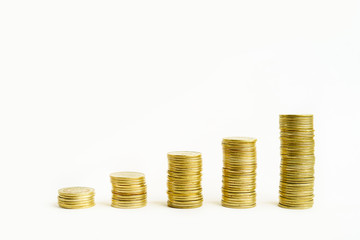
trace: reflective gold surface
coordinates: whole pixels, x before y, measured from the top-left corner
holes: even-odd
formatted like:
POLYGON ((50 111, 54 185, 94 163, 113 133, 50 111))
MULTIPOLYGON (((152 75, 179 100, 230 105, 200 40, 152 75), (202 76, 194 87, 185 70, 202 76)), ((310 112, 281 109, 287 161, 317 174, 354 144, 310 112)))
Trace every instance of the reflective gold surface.
POLYGON ((133 172, 117 172, 110 174, 110 177, 112 185, 112 202, 111 206, 117 208, 122 208, 127 209, 134 208, 138 208, 146 206, 147 202, 147 189, 145 180, 145 176, 143 173, 133 172))
POLYGON ((70 209, 76 209, 89 208, 95 205, 94 199, 95 193, 95 192, 93 188, 83 187, 67 187, 69 188, 65 188, 59 189, 58 203, 60 207, 70 209))
POLYGON ((295 209, 305 209, 313 207, 314 166, 315 161, 314 150, 314 140, 313 115, 280 115, 280 129, 281 151, 281 174, 279 196, 279 206, 284 208, 295 209))
POLYGON ((257 166, 256 157, 256 138, 240 137, 228 137, 223 139, 222 143, 223 147, 223 175, 222 198, 222 206, 232 208, 251 208, 256 206, 256 170, 257 166))
POLYGON ((168 175, 168 180, 167 184, 168 188, 167 195, 168 193, 168 206, 175 208, 196 208, 202 206, 203 199, 202 192, 201 182, 202 160, 201 153, 197 152, 187 151, 178 151, 174 152, 168 152, 168 162, 169 166, 168 175))

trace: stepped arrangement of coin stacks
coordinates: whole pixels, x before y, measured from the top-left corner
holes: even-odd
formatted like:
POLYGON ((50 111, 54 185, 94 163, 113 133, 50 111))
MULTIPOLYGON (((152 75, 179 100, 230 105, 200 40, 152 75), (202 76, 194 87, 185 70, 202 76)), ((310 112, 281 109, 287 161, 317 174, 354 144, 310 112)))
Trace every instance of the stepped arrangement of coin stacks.
MULTIPOLYGON (((280 115, 279 120, 280 125, 281 157, 279 195, 279 207, 294 209, 307 209, 312 207, 314 202, 314 167, 315 161, 314 148, 315 144, 314 138, 313 115, 280 115)), ((257 166, 256 147, 257 139, 245 137, 227 137, 222 140, 223 151, 222 206, 232 208, 251 208, 256 206, 256 170, 257 166)), ((167 206, 175 208, 196 208, 202 206, 203 201, 201 181, 202 177, 202 153, 190 151, 176 151, 168 153, 168 179, 167 183, 168 189, 168 199, 167 206)), ((144 173, 135 172, 118 172, 110 174, 112 186, 112 207, 121 208, 139 208, 147 205, 147 190, 144 173)), ((95 193, 94 189, 86 187, 71 187, 58 190, 58 203, 60 207, 72 209, 89 208, 95 205, 94 197, 95 193)))
POLYGON ((143 173, 133 172, 117 172, 110 174, 110 177, 112 185, 112 202, 111 206, 117 208, 126 208, 124 209, 133 208, 138 208, 146 206, 147 202, 147 191, 145 179, 145 175, 143 173))
POLYGON ((256 170, 257 166, 256 157, 256 139, 244 137, 229 137, 223 139, 222 143, 223 149, 223 176, 222 199, 222 206, 232 208, 251 208, 256 206, 256 170))
POLYGON ((168 153, 168 163, 169 167, 168 172, 168 192, 167 190, 168 198, 168 206, 175 208, 196 208, 202 206, 203 199, 202 194, 201 180, 202 174, 201 175, 202 167, 202 160, 201 153, 197 152, 187 151, 176 151, 168 153))
POLYGON ((95 192, 93 188, 83 187, 71 187, 67 188, 63 188, 58 190, 58 203, 60 207, 70 209, 80 209, 93 207, 95 204, 94 198, 95 194, 95 192))
POLYGON ((284 208, 295 209, 304 209, 311 208, 313 205, 314 169, 315 158, 314 153, 314 140, 313 115, 280 115, 281 147, 281 175, 279 197, 279 206, 284 208))

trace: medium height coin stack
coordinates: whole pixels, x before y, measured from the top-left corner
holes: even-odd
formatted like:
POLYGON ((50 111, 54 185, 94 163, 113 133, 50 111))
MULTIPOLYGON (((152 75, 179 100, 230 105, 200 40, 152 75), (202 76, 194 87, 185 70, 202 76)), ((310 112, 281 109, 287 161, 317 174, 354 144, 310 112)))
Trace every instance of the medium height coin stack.
POLYGON ((256 170, 257 166, 256 157, 256 139, 243 137, 230 137, 228 138, 224 138, 222 142, 223 148, 223 176, 222 199, 222 206, 232 208, 251 208, 256 206, 256 170))
POLYGON ((314 153, 314 140, 313 115, 280 115, 281 147, 281 172, 279 204, 280 207, 295 209, 304 209, 311 208, 313 205, 314 169, 315 158, 314 153))
POLYGON ((176 208, 194 208, 202 206, 203 199, 202 195, 201 178, 202 164, 202 160, 201 153, 197 152, 187 151, 177 151, 168 153, 168 163, 169 167, 168 172, 168 206, 176 208))
POLYGON ((143 173, 133 172, 117 172, 110 174, 112 186, 112 207, 121 208, 138 208, 146 206, 147 200, 147 192, 145 180, 145 176, 143 173))

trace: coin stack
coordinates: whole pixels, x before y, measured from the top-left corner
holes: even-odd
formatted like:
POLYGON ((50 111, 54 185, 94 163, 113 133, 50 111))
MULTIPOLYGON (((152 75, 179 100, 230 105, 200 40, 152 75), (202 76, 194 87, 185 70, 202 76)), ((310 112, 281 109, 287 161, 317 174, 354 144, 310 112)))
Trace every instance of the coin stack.
POLYGON ((280 115, 281 147, 281 175, 279 197, 279 206, 284 208, 297 209, 304 209, 311 208, 313 205, 314 169, 315 158, 314 153, 314 140, 313 115, 280 115))
POLYGON ((229 137, 223 139, 222 143, 223 149, 223 176, 222 199, 222 206, 232 208, 251 208, 256 206, 256 170, 257 166, 256 157, 256 139, 244 137, 229 137))
POLYGON ((202 164, 202 160, 201 153, 197 152, 189 151, 177 151, 173 152, 168 152, 168 162, 169 166, 168 175, 168 192, 167 190, 168 198, 168 206, 175 208, 196 208, 202 206, 203 199, 202 195, 201 178, 202 164))
POLYGON ((59 196, 58 197, 58 203, 60 207, 65 208, 72 209, 76 209, 89 208, 94 206, 95 205, 94 198, 95 192, 93 188, 83 187, 71 187, 67 188, 63 188, 59 190, 58 191, 59 196))
POLYGON ((121 208, 138 208, 146 206, 147 200, 147 192, 145 180, 145 176, 143 173, 133 172, 117 172, 110 174, 110 177, 112 185, 112 207, 121 208))

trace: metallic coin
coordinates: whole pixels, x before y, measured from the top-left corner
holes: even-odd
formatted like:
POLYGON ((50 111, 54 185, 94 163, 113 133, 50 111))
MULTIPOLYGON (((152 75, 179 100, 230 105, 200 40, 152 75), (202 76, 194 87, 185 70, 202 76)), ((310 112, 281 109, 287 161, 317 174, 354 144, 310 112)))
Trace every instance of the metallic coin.
POLYGON ((127 203, 116 201, 113 200, 111 206, 115 208, 128 209, 133 209, 145 207, 147 204, 147 202, 145 201, 133 203, 127 203))
POLYGON ((64 196, 60 195, 59 194, 58 199, 60 199, 64 201, 81 201, 92 200, 94 199, 94 195, 84 196, 64 196))
POLYGON ((59 195, 70 196, 76 196, 85 195, 94 194, 94 192, 95 192, 93 188, 85 187, 66 187, 68 188, 63 188, 58 190, 59 195))
POLYGON ((230 203, 223 200, 222 201, 221 203, 223 207, 231 208, 244 209, 256 207, 256 203, 230 203))
POLYGON ((309 204, 305 204, 298 206, 289 205, 285 205, 281 203, 279 203, 278 206, 283 208, 290 209, 307 209, 312 208, 313 204, 314 203, 309 204))
POLYGON ((94 197, 82 198, 74 199, 64 198, 60 196, 58 196, 58 201, 64 202, 67 203, 76 203, 87 202, 94 201, 94 197))
POLYGON ((94 201, 84 202, 79 202, 73 203, 58 201, 59 206, 64 207, 62 206, 74 207, 72 208, 84 206, 93 205, 95 204, 94 201))
POLYGON ((127 179, 125 180, 132 179, 136 179, 143 178, 146 176, 142 173, 136 172, 113 172, 115 173, 111 173, 110 176, 111 178, 120 179, 127 179))
POLYGON ((201 157, 201 153, 200 152, 190 151, 172 151, 174 152, 170 152, 169 151, 168 156, 177 157, 177 158, 180 157, 188 158, 191 157, 201 157))
POLYGON ((74 206, 70 205, 60 204, 58 205, 62 208, 69 209, 83 209, 90 208, 94 206, 95 206, 95 204, 83 205, 76 205, 74 206))
POLYGON ((167 203, 169 207, 182 209, 186 209, 197 208, 202 206, 202 200, 200 201, 193 201, 189 203, 177 201, 177 202, 168 201, 167 203))

